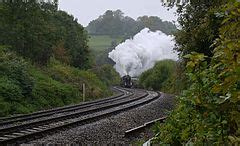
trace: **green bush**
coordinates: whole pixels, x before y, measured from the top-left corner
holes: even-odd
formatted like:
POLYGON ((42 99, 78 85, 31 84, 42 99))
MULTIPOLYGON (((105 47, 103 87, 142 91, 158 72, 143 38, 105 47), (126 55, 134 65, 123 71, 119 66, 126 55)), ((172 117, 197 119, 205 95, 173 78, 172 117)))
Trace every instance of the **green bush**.
POLYGON ((33 82, 32 78, 29 74, 28 72, 27 63, 21 58, 16 56, 14 53, 10 52, 6 49, 0 48, 0 99, 0 103, 1 107, 0 112, 0 116, 2 116, 15 113, 24 113, 29 112, 24 103, 25 99, 32 95, 31 94, 33 86, 33 82))
POLYGON ((110 86, 115 85, 119 85, 120 81, 120 77, 119 75, 114 68, 110 65, 104 64, 106 65, 103 65, 99 67, 94 68, 92 71, 96 74, 99 79, 107 85, 110 86))
POLYGON ((35 85, 33 89, 33 104, 37 106, 36 107, 46 108, 51 107, 62 106, 67 104, 74 103, 78 100, 79 101, 81 101, 80 93, 79 90, 70 85, 62 83, 53 79, 46 75, 45 75, 39 71, 36 70, 31 72, 34 74, 32 74, 35 80, 35 85))
POLYGON ((161 89, 162 92, 178 95, 180 95, 185 89, 189 88, 189 83, 187 79, 187 77, 184 73, 184 69, 183 69, 184 67, 181 62, 178 62, 175 67, 170 77, 171 78, 169 78, 164 82, 164 86, 161 89))
POLYGON ((139 84, 143 87, 147 89, 160 90, 162 89, 164 84, 171 76, 174 71, 176 63, 172 60, 164 60, 156 63, 154 67, 152 69, 148 70, 141 75, 139 80, 139 84))
POLYGON ((2 76, 1 78, 0 76, 0 106, 1 104, 0 112, 0 116, 2 116, 6 114, 12 113, 16 107, 14 104, 20 102, 24 99, 24 95, 23 97, 21 88, 8 78, 6 76, 2 76), (8 104, 8 101, 12 101, 10 102, 8 104))
POLYGON ((52 59, 46 71, 53 79, 64 83, 73 85, 73 86, 81 91, 82 91, 82 86, 84 82, 86 86, 86 100, 90 100, 102 97, 107 96, 111 94, 108 90, 107 86, 103 81, 98 78, 96 74, 95 75, 92 71, 88 71, 80 70, 76 68, 66 65, 64 65, 57 61, 53 59, 52 59))
POLYGON ((11 106, 10 108, 10 103, 9 103, 5 101, 4 101, 2 97, 0 97, 0 108, 1 106, 0 111, 0 116, 1 116, 9 115, 11 108, 10 110, 11 106))
POLYGON ((21 88, 8 78, 6 76, 2 76, 1 78, 0 76, 0 94, 3 99, 6 100, 17 101, 15 102, 22 100, 24 96, 23 97, 21 88))
POLYGON ((28 63, 14 53, 9 51, 5 49, 0 48, 0 112, 0 116, 6 116, 12 114, 16 114, 27 113, 32 112, 38 110, 45 109, 62 106, 70 104, 78 103, 82 101, 82 84, 85 83, 86 85, 86 100, 92 100, 98 98, 105 97, 111 94, 108 90, 106 84, 99 80, 97 76, 93 73, 89 71, 83 71, 61 63, 53 59, 49 65, 50 66, 39 68, 28 63))
POLYGON ((12 82, 13 82, 20 87, 22 91, 21 91, 24 96, 30 96, 33 86, 33 82, 31 76, 29 75, 28 68, 29 65, 21 58, 17 56, 13 53, 8 51, 5 49, 0 49, 0 74, 6 76, 12 80, 12 82))

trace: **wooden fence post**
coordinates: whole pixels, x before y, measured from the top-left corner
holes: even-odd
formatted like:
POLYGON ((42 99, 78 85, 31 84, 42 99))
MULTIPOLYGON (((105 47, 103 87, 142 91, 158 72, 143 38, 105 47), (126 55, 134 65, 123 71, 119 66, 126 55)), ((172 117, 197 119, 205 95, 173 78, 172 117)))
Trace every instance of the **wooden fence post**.
POLYGON ((82 88, 83 88, 82 92, 83 90, 83 102, 85 102, 86 89, 85 84, 84 82, 82 88))

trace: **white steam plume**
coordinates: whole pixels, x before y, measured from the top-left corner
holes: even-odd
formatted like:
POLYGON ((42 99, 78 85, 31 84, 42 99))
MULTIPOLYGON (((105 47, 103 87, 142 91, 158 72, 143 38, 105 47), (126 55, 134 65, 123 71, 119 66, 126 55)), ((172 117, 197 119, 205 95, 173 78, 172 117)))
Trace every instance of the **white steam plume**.
POLYGON ((127 75, 134 76, 138 76, 143 72, 153 67, 156 61, 167 59, 170 59, 177 60, 177 54, 173 52, 174 43, 173 38, 172 36, 168 36, 160 31, 153 32, 151 31, 147 28, 145 28, 133 37, 133 39, 129 39, 122 43, 117 46, 114 50, 110 52, 108 56, 116 63, 115 68, 120 75, 123 76, 129 74, 127 75))

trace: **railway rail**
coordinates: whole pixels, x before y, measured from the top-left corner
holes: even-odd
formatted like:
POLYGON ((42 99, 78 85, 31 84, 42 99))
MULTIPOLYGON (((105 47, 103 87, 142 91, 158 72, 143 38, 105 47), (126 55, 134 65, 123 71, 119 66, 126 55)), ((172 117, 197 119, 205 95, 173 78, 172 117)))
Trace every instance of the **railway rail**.
POLYGON ((0 129, 1 127, 1 126, 15 123, 24 122, 24 121, 36 119, 46 117, 60 113, 72 112, 78 110, 90 107, 94 105, 95 106, 99 105, 104 104, 118 100, 129 97, 130 96, 134 94, 128 90, 124 90, 121 88, 114 87, 114 90, 118 91, 118 94, 114 96, 111 96, 111 97, 98 100, 74 105, 62 107, 48 110, 37 112, 30 114, 28 114, 3 118, 0 121, 0 129))
POLYGON ((103 104, 108 101, 115 100, 117 99, 115 98, 121 97, 125 95, 126 97, 128 94, 132 94, 133 93, 120 89, 122 88, 116 87, 115 87, 112 89, 118 92, 117 95, 111 96, 111 97, 98 100, 87 102, 75 105, 73 105, 47 110, 36 112, 29 114, 25 114, 14 116, 2 118, 0 118, 0 126, 3 125, 9 124, 17 122, 21 122, 22 121, 27 120, 44 117, 45 116, 49 116, 57 113, 70 111, 73 110, 80 108, 88 107, 93 105, 94 104, 103 104))
POLYGON ((162 122, 160 123, 164 122, 167 117, 161 117, 163 118, 159 118, 148 122, 146 123, 144 123, 144 124, 134 128, 130 129, 126 131, 125 132, 125 137, 126 137, 132 134, 139 133, 145 129, 151 127, 152 126, 157 122, 162 122))
POLYGON ((118 95, 104 99, 72 106, 39 112, 27 115, 23 115, 4 119, 1 119, 0 128, 0 144, 2 145, 23 143, 33 139, 39 138, 47 134, 62 130, 76 126, 82 125, 93 122, 106 117, 117 114, 121 112, 141 106, 155 100, 159 97, 159 93, 139 90, 116 88, 120 93, 118 95))

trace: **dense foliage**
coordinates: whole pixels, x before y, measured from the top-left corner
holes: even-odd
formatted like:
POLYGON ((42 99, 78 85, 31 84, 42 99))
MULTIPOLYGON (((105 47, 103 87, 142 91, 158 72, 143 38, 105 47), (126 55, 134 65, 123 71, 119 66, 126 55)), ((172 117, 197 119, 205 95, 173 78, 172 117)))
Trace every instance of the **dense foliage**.
POLYGON ((149 16, 144 16, 140 17, 135 20, 133 18, 126 16, 124 16, 122 11, 118 10, 114 11, 108 10, 103 15, 99 16, 99 18, 90 22, 86 29, 87 29, 90 34, 101 35, 119 36, 123 36, 128 37, 133 36, 142 30, 143 28, 148 27, 151 31, 160 30, 167 34, 172 34, 175 30, 176 32, 176 26, 171 22, 161 20, 159 17, 153 16, 147 17, 149 16))
POLYGON ((226 1, 224 0, 220 0, 222 1, 215 0, 208 2, 200 3, 197 1, 192 0, 191 4, 180 5, 178 9, 179 15, 178 21, 181 26, 181 30, 177 32, 176 37, 176 42, 177 46, 176 49, 180 54, 181 57, 192 52, 195 52, 202 53, 207 56, 211 57, 214 46, 212 46, 213 42, 219 35, 218 30, 220 26, 222 21, 222 20, 221 16, 216 19, 216 13, 218 12, 217 8, 223 3, 226 1))
POLYGON ((176 65, 175 61, 171 60, 164 60, 157 62, 154 67, 142 73, 140 77, 139 78, 139 82, 140 86, 144 87, 145 89, 162 90, 163 86, 170 78, 175 69, 175 65, 176 65))
POLYGON ((240 44, 239 40, 240 12, 240 3, 229 0, 229 1, 222 0, 206 1, 202 3, 192 0, 191 2, 179 8, 180 17, 179 21, 182 26, 182 30, 179 31, 176 37, 177 39, 177 49, 180 53, 186 67, 186 71, 185 71, 189 85, 189 88, 186 90, 177 98, 178 102, 176 109, 169 116, 165 124, 157 126, 155 130, 157 134, 155 138, 155 142, 171 144, 201 144, 215 145, 240 142, 240 118, 239 106, 240 104, 240 88, 239 84, 240 74, 240 44))
POLYGON ((51 56, 55 56, 64 63, 68 63, 76 67, 83 68, 89 68, 91 62, 89 56, 89 52, 87 44, 88 38, 86 33, 84 29, 77 21, 74 17, 69 15, 65 12, 57 10, 57 3, 36 3, 35 0, 30 0, 27 2, 20 0, 14 0, 16 1, 2 2, 0 4, 0 44, 8 46, 13 50, 24 57, 29 59, 35 63, 42 65, 46 65, 48 62, 51 56))
POLYGON ((81 25, 77 23, 77 19, 63 11, 57 10, 57 2, 51 3, 37 2, 34 0, 25 1, 19 0, 14 1, 0 2, 0 108, 0 116, 7 116, 13 114, 29 113, 38 110, 78 103, 83 100, 82 86, 85 84, 86 90, 85 100, 92 100, 97 98, 109 96, 111 93, 108 88, 114 81, 118 77, 110 67, 103 67, 103 70, 94 73, 90 68, 92 65, 92 61, 88 47, 88 37, 87 33, 81 25), (109 78, 100 78, 100 74, 107 73, 103 71, 108 71, 109 78))
POLYGON ((97 75, 99 79, 105 83, 106 85, 111 86, 115 85, 119 85, 120 81, 120 76, 113 67, 112 65, 106 64, 98 67, 93 68, 92 71, 97 75))
POLYGON ((90 100, 110 95, 110 94, 107 90, 107 85, 100 81, 94 73, 87 71, 82 71, 76 68, 71 67, 67 65, 64 65, 54 59, 51 59, 50 64, 46 67, 39 68, 35 67, 20 57, 18 57, 15 53, 11 52, 3 47, 1 47, 0 52, 0 106, 1 104, 0 112, 0 116, 5 116, 10 114, 23 113, 27 113, 41 109, 45 109, 53 107, 62 106, 68 104, 78 103, 82 101, 82 84, 85 83, 86 85, 86 100, 90 100))

